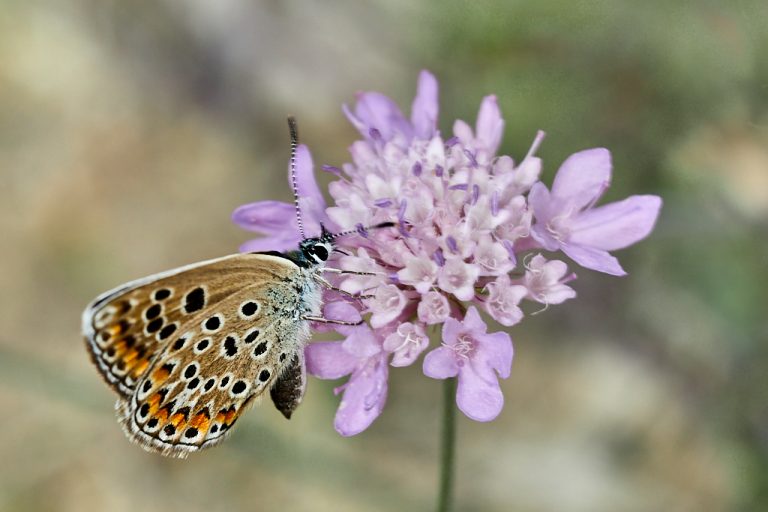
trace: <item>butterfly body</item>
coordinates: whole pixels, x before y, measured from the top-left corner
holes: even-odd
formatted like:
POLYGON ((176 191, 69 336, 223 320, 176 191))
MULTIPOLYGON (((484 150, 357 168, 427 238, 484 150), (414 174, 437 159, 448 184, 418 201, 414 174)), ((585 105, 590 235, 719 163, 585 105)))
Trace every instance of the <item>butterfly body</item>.
POLYGON ((310 238, 300 251, 286 255, 275 253, 238 254, 204 262, 130 282, 100 296, 87 307, 83 315, 83 330, 91 357, 102 375, 119 396, 117 404, 118 415, 128 437, 150 450, 179 457, 222 441, 247 406, 270 389, 277 408, 288 417, 301 400, 304 385, 303 348, 310 335, 308 318, 319 317, 321 308, 324 259, 314 258, 312 251, 317 248, 326 258, 332 248, 330 243, 310 238))

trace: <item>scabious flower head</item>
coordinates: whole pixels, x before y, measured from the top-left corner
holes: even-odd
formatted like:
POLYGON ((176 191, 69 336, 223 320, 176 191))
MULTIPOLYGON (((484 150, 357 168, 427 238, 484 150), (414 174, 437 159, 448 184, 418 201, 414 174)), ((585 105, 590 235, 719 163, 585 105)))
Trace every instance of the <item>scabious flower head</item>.
MULTIPOLYGON (((328 207, 313 177, 311 157, 303 145, 297 160, 298 187, 309 233, 319 232, 319 222, 341 230, 359 229, 362 236, 351 236, 339 241, 346 254, 329 263, 340 269, 366 274, 341 274, 334 284, 349 293, 361 295, 361 300, 336 307, 337 318, 364 315, 368 324, 336 329, 346 338, 342 341, 309 344, 305 351, 308 372, 322 379, 350 378, 336 391, 343 394, 334 426, 341 435, 353 435, 367 428, 383 410, 387 392, 388 366, 401 367, 416 363, 424 351, 423 372, 434 379, 458 378, 457 405, 470 419, 492 421, 502 410, 503 396, 497 379, 509 377, 513 354, 511 337, 505 332, 489 332, 479 308, 502 326, 512 326, 523 320, 526 312, 576 297, 569 284, 576 276, 561 259, 544 257, 542 251, 560 251, 583 267, 617 275, 625 273, 609 251, 624 248, 650 234, 662 203, 657 196, 636 196, 600 207, 593 206, 610 183, 611 157, 606 149, 585 150, 568 158, 558 172, 551 191, 539 181, 543 162, 535 154, 545 134, 536 133, 528 153, 519 161, 497 153, 503 137, 504 122, 495 95, 482 99, 475 126, 457 120, 446 137, 438 129, 438 84, 433 75, 422 70, 409 119, 391 99, 377 92, 361 92, 354 107, 342 110, 362 137, 350 146, 351 162, 338 166, 322 166, 337 177, 327 189, 334 202, 328 207), (398 227, 365 232, 361 227, 394 221, 398 227), (429 331, 441 330, 430 349, 429 331)), ((290 204, 264 201, 239 208, 233 215, 235 223, 268 236, 245 244, 242 250, 291 249, 299 242, 290 204)))

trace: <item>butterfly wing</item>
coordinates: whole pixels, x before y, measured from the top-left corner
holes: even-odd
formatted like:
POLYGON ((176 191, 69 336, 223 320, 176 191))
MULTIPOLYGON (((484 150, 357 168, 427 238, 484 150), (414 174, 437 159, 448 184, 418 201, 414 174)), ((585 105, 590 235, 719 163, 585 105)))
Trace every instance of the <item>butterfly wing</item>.
POLYGON ((246 406, 268 389, 301 349, 309 334, 308 325, 300 316, 314 313, 319 306, 319 293, 309 274, 290 260, 273 255, 246 254, 225 257, 143 279, 120 287, 99 297, 84 313, 84 330, 91 355, 104 378, 119 392, 118 411, 125 430, 131 439, 149 449, 176 456, 212 445, 222 440, 246 406))
MULTIPOLYGON (((82 319, 82 329, 91 358, 108 384, 122 396, 131 396, 136 384, 146 371, 155 354, 167 343, 178 320, 182 321, 208 304, 220 301, 228 291, 227 283, 239 280, 246 283, 249 278, 259 278, 259 271, 252 277, 253 268, 236 263, 242 258, 255 255, 233 255, 191 265, 126 283, 97 297, 84 311, 82 319)), ((262 279, 270 277, 269 269, 264 268, 262 279)))

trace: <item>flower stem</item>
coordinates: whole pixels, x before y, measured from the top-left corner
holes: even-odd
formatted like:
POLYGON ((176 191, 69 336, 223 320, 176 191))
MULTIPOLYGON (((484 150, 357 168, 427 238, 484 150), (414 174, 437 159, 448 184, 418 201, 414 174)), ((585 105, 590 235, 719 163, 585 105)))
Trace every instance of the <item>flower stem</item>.
POLYGON ((451 508, 452 503, 454 472, 455 452, 455 410, 456 378, 448 378, 443 381, 443 408, 441 442, 441 461, 439 486, 437 508, 437 512, 448 512, 451 508))

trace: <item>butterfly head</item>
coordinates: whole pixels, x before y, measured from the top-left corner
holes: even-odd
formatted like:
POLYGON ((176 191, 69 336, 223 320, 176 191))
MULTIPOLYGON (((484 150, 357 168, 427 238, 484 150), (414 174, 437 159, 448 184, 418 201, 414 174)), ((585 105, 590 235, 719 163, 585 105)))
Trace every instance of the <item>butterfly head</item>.
POLYGON ((335 244, 333 242, 334 234, 327 231, 325 227, 321 225, 322 231, 319 237, 304 239, 300 244, 299 248, 304 259, 312 265, 323 265, 328 259, 335 248, 335 244))

